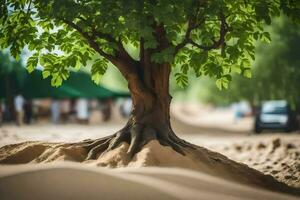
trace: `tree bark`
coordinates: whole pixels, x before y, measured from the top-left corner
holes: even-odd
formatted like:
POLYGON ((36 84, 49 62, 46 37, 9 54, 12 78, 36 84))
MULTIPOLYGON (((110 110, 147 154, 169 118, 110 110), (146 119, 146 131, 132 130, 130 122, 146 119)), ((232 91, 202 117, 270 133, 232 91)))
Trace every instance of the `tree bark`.
POLYGON ((159 131, 163 128, 170 127, 170 113, 169 115, 171 98, 169 94, 169 84, 170 66, 167 64, 151 64, 150 62, 151 66, 146 66, 150 64, 148 64, 139 66, 139 72, 134 79, 128 79, 128 86, 131 93, 132 100, 133 104, 133 108, 131 116, 129 122, 134 123, 142 124, 145 126, 149 126, 159 131), (140 90, 140 88, 144 88, 144 90, 140 90), (136 78, 140 80, 136 81, 136 78))
MULTIPOLYGON (((127 151, 128 155, 132 157, 141 150, 143 146, 152 140, 157 140, 162 145, 171 147, 176 151, 184 155, 184 148, 194 148, 193 146, 185 141, 178 138, 172 130, 170 123, 170 109, 171 97, 169 93, 169 79, 171 68, 170 64, 161 64, 151 63, 149 58, 148 60, 146 55, 143 59, 131 67, 125 66, 131 63, 122 62, 123 65, 118 67, 123 75, 128 80, 128 87, 131 93, 133 107, 132 112, 128 121, 124 128, 112 135, 101 139, 84 142, 80 145, 84 147, 88 150, 87 160, 94 159, 119 146, 123 142, 129 143, 129 147, 127 151), (125 69, 132 69, 129 71, 125 69)), ((120 63, 113 63, 116 65, 120 63)))
MULTIPOLYGON (((169 79, 171 68, 170 64, 160 64, 152 63, 147 59, 143 59, 143 62, 135 67, 136 73, 125 76, 128 82, 128 87, 131 93, 133 107, 131 115, 124 129, 130 131, 130 138, 128 142, 130 145, 128 152, 130 155, 134 155, 145 144, 151 140, 154 139, 158 140, 162 145, 167 145, 173 147, 173 149, 181 153, 180 147, 170 140, 180 140, 173 132, 170 123, 170 109, 171 97, 169 93, 169 79)), ((127 133, 122 131, 123 135, 127 133)))

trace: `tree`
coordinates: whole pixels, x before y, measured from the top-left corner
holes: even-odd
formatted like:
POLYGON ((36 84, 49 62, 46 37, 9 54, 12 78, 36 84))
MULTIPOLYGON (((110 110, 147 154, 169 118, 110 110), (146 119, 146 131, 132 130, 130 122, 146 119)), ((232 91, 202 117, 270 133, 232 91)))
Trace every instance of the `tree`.
POLYGON ((23 77, 21 75, 20 70, 21 72, 23 67, 21 61, 17 62, 10 57, 8 52, 0 52, 0 102, 2 97, 5 97, 7 108, 8 106, 9 114, 11 115, 5 116, 8 118, 5 120, 12 120, 14 117, 15 110, 14 105, 13 98, 14 100, 14 95, 19 92, 21 84, 22 84, 23 77))
POLYGON ((114 148, 124 141, 130 144, 128 153, 131 157, 146 143, 152 139, 157 139, 161 144, 171 146, 175 151, 184 154, 184 148, 195 148, 194 146, 178 138, 173 132, 170 125, 169 109, 171 100, 169 93, 169 77, 173 66, 180 66, 179 72, 174 75, 179 85, 184 86, 188 83, 187 73, 191 70, 198 76, 205 75, 217 78, 216 84, 220 88, 227 88, 228 84, 231 79, 230 71, 240 71, 244 76, 249 76, 251 59, 254 59, 254 41, 259 39, 270 40, 270 34, 263 31, 263 23, 271 24, 271 17, 280 15, 280 10, 297 20, 299 19, 299 2, 292 0, 265 1, 251 0, 216 0, 212 1, 196 0, 177 1, 173 0, 148 0, 142 1, 106 0, 1 0, 0 12, 0 48, 9 48, 12 55, 18 59, 23 48, 27 47, 34 53, 27 61, 27 69, 32 72, 39 63, 44 68, 43 73, 44 77, 52 76, 52 84, 57 87, 68 77, 70 68, 78 69, 89 62, 93 63, 91 67, 92 79, 97 83, 108 67, 108 63, 112 63, 121 73, 127 81, 133 102, 133 108, 131 116, 125 127, 117 133, 106 138, 82 143, 89 151, 87 159, 94 159, 99 152, 108 151, 114 148), (128 45, 134 46, 139 52, 138 57, 134 57, 128 51, 128 45))

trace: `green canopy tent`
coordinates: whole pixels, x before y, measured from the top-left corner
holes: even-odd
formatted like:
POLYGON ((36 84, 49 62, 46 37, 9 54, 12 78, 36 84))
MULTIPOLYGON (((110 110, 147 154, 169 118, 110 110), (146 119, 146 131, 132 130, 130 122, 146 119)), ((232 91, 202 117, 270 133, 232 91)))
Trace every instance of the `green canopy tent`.
POLYGON ((30 74, 28 74, 26 79, 22 88, 22 92, 24 97, 33 99, 34 98, 44 98, 48 97, 57 98, 77 98, 81 97, 86 98, 98 98, 102 99, 109 98, 122 97, 126 97, 130 95, 127 93, 115 92, 95 84, 91 79, 89 74, 82 72, 71 72, 69 79, 64 82, 61 86, 56 88, 51 86, 51 82, 50 78, 42 79, 42 71, 36 70, 30 74))
MULTIPOLYGON (((19 71, 19 77, 22 77, 22 80, 15 79, 11 80, 14 82, 13 87, 10 88, 14 93, 21 92, 24 97, 29 99, 44 98, 81 98, 79 97, 88 98, 97 98, 102 99, 109 98, 124 97, 128 97, 130 93, 115 92, 101 86, 97 85, 91 80, 90 75, 84 72, 71 72, 69 79, 64 82, 61 86, 56 88, 51 86, 51 79, 49 78, 43 79, 42 75, 42 71, 36 70, 29 74, 25 69, 19 71)), ((6 96, 5 95, 4 81, 1 78, 0 83, 0 95, 2 98, 6 96)))
POLYGON ((82 97, 91 98, 95 98, 124 97, 128 97, 130 93, 112 91, 104 87, 98 85, 94 83, 91 79, 89 74, 82 72, 71 72, 71 74, 69 78, 63 85, 65 87, 75 88, 76 90, 81 92, 81 94, 85 95, 82 97))
POLYGON ((28 74, 25 80, 22 85, 21 90, 22 95, 26 98, 28 99, 45 98, 50 98, 48 97, 55 98, 70 98, 79 97, 83 95, 78 91, 74 89, 64 85, 60 87, 56 88, 51 86, 51 81, 49 78, 45 79, 43 79, 41 72, 42 71, 36 70, 29 74, 28 74))

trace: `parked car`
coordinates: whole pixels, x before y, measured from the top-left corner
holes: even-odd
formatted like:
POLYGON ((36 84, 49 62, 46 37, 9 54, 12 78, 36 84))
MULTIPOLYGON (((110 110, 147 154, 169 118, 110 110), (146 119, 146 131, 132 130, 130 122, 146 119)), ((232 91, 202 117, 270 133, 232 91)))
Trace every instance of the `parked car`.
POLYGON ((260 109, 255 118, 255 120, 254 129, 256 133, 260 133, 262 130, 267 129, 271 129, 284 130, 285 132, 289 132, 295 129, 296 127, 296 116, 295 114, 288 103, 284 100, 279 100, 281 101, 267 101, 262 104, 260 109))

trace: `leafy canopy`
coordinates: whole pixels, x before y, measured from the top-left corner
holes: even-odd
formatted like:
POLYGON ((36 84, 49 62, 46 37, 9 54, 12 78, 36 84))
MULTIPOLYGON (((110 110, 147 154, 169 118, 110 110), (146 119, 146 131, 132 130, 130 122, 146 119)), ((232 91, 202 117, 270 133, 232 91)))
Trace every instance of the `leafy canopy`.
POLYGON ((146 49, 151 50, 151 61, 158 63, 169 63, 180 68, 175 78, 180 85, 185 86, 188 82, 187 72, 192 69, 197 76, 206 75, 217 79, 216 85, 220 88, 227 88, 233 71, 247 77, 251 76, 250 66, 254 56, 254 45, 256 40, 270 41, 270 34, 263 30, 263 23, 270 24, 273 16, 278 16, 282 12, 299 21, 300 9, 299 1, 295 0, 204 0, 113 0, 0 0, 0 48, 10 48, 11 55, 18 59, 22 50, 27 47, 34 53, 27 61, 27 68, 29 72, 34 70, 38 64, 44 67, 43 77, 52 76, 52 84, 58 87, 69 75, 69 71, 91 63, 92 80, 98 82, 107 69, 109 62, 115 64, 121 51, 126 51, 126 45, 132 45, 138 49, 146 49), (162 35, 157 31, 162 29, 162 35))
POLYGON ((211 87, 209 87, 210 92, 207 96, 207 98, 210 102, 219 103, 223 103, 225 102, 230 103, 242 100, 246 100, 253 104, 259 104, 262 100, 277 99, 286 99, 293 106, 300 106, 300 92, 299 88, 300 82, 300 59, 299 61, 300 53, 300 25, 292 23, 291 21, 282 17, 274 21, 270 30, 271 35, 273 39, 271 44, 266 45, 258 44, 257 58, 254 64, 253 73, 253 77, 250 79, 246 79, 242 77, 234 77, 232 82, 228 90, 218 91, 211 87))

